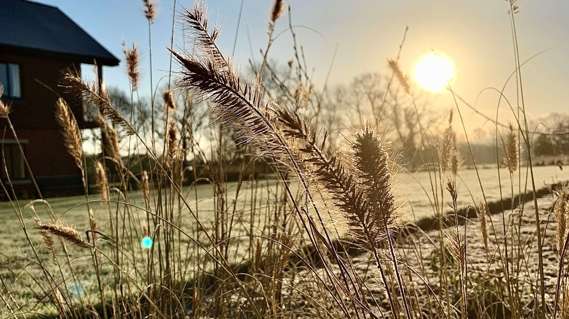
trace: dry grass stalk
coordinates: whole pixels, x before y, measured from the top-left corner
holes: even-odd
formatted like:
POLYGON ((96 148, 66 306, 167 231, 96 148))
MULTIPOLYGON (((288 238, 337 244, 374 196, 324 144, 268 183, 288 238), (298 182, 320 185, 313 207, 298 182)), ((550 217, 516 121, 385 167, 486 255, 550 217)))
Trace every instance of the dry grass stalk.
POLYGON ((561 191, 558 195, 554 205, 554 212, 557 224, 557 230, 556 234, 557 242, 557 248, 559 253, 561 253, 566 239, 567 233, 567 215, 569 215, 569 193, 565 191, 561 191))
POLYGON ((142 175, 140 177, 140 187, 142 190, 142 195, 144 198, 144 202, 146 206, 150 205, 150 182, 148 179, 148 172, 144 171, 142 171, 142 175))
POLYGON ((274 24, 283 13, 285 7, 284 0, 275 0, 272 8, 271 13, 270 21, 274 24))
POLYGON ((400 84, 403 88, 407 94, 409 94, 411 89, 410 82, 408 78, 401 69, 398 62, 396 60, 392 59, 388 59, 388 65, 397 79, 400 84))
POLYGON ((150 23, 154 23, 156 16, 156 5, 154 1, 155 0, 143 0, 144 8, 144 13, 146 18, 149 22, 150 23))
POLYGON ((150 194, 149 179, 147 171, 146 170, 142 172, 141 179, 141 187, 143 194, 144 199, 146 204, 150 203, 150 194))
POLYGON ((176 159, 178 151, 177 140, 177 131, 176 127, 174 123, 170 123, 169 125, 168 134, 167 144, 168 150, 168 157, 170 162, 172 162, 176 159))
POLYGON ((456 145, 451 155, 450 167, 451 169, 452 174, 455 176, 458 174, 458 170, 460 166, 460 162, 457 149, 456 150, 456 145))
POLYGON ((562 291, 561 303, 559 307, 560 318, 569 318, 569 284, 565 283, 563 288, 562 291))
POLYGON ((448 126, 444 131, 439 152, 439 159, 442 171, 446 171, 450 169, 454 176, 457 174, 459 164, 457 147, 456 146, 456 134, 453 128, 452 124, 453 116, 452 110, 449 114, 448 126))
POLYGON ((61 238, 79 247, 86 248, 91 246, 82 239, 78 231, 73 228, 74 227, 64 225, 60 223, 41 223, 40 221, 36 221, 37 228, 50 234, 61 238))
POLYGON ((75 118, 66 102, 62 98, 58 98, 56 105, 56 118, 63 130, 64 139, 65 145, 69 153, 72 157, 76 166, 83 171, 83 166, 82 159, 83 155, 82 148, 82 140, 79 128, 75 118))
POLYGON ((480 224, 481 232, 485 249, 488 251, 488 237, 487 218, 488 210, 487 205, 483 202, 482 201, 479 205, 478 209, 480 224))
POLYGON ((516 132, 514 129, 513 125, 509 124, 509 130, 506 141, 504 147, 504 163, 507 167, 510 173, 513 174, 517 169, 519 159, 518 146, 516 132))
POLYGON ((104 202, 108 202, 109 200, 109 185, 107 175, 105 170, 101 162, 100 161, 96 161, 95 165, 97 180, 98 184, 99 184, 101 200, 104 202))
POLYGON ((136 91, 138 88, 140 78, 139 67, 139 55, 137 47, 133 44, 132 49, 125 46, 123 48, 124 55, 126 60, 127 72, 130 84, 133 91, 136 91))
POLYGON ((65 313, 68 307, 67 308, 67 303, 61 292, 58 288, 56 288, 51 291, 51 298, 53 303, 58 307, 60 312, 65 313))

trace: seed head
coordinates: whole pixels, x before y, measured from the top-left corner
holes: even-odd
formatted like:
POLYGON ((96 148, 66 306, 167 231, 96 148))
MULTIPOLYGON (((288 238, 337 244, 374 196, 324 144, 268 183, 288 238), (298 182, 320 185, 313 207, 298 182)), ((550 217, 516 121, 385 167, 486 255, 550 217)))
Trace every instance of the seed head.
POLYGON ((126 60, 127 72, 131 86, 133 91, 137 90, 139 83, 140 74, 139 73, 139 55, 137 47, 133 44, 132 48, 127 47, 123 45, 123 52, 126 60))
POLYGON ((284 5, 284 0, 275 0, 272 8, 271 15, 270 19, 273 24, 275 23, 277 19, 281 16, 284 11, 285 3, 284 5))
POLYGON ((144 6, 144 11, 146 19, 150 22, 148 23, 153 23, 155 19, 156 13, 156 6, 154 0, 143 0, 144 6))
POLYGON ((106 203, 109 199, 109 187, 107 175, 105 170, 101 162, 97 161, 95 165, 97 180, 99 185, 100 191, 101 200, 106 203))

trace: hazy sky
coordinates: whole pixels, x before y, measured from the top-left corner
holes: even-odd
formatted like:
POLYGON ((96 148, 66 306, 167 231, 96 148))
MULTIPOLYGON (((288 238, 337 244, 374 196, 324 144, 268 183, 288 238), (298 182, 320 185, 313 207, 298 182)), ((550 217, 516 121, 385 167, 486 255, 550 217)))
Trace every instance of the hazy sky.
MULTIPOLYGON (((503 0, 403 0, 384 1, 374 0, 290 0, 294 25, 302 26, 297 28, 299 39, 304 48, 309 66, 313 68, 315 80, 323 82, 337 48, 337 52, 330 78, 331 83, 348 83, 353 76, 367 72, 386 72, 386 59, 395 55, 405 26, 409 26, 409 31, 400 64, 406 72, 412 73, 414 65, 420 55, 432 49, 443 51, 454 60, 457 75, 453 85, 456 91, 468 100, 474 102, 479 92, 488 86, 500 87, 513 69, 512 42, 506 4, 503 0)), ((563 0, 534 1, 520 0, 519 4, 518 27, 521 55, 523 60, 541 51, 546 51, 530 62, 524 69, 527 109, 533 115, 569 111, 569 1, 563 0)), ((90 1, 68 0, 41 0, 41 2, 57 6, 67 14, 118 57, 122 60, 122 42, 135 43, 142 49, 143 88, 147 88, 148 72, 147 28, 141 0, 102 0, 90 1)), ((252 55, 258 58, 260 48, 265 45, 267 21, 272 0, 244 0, 244 9, 234 60, 238 67, 244 68, 252 55)), ((155 80, 167 74, 169 56, 165 48, 169 47, 173 0, 157 0, 158 16, 153 29, 153 45, 155 80)), ((221 27, 220 45, 227 54, 231 54, 235 37, 240 0, 206 0, 210 22, 221 27)), ((292 56, 291 35, 285 32, 277 41, 271 52, 271 58, 286 63, 292 56)), ((183 9, 192 6, 193 0, 178 0, 175 49, 191 49, 191 43, 183 39, 183 21, 179 18, 183 9)), ((105 69, 106 84, 127 88, 127 80, 122 62, 119 67, 105 69)), ((480 110, 492 116, 495 109, 496 95, 488 92, 479 100, 480 110)), ((447 92, 433 98, 435 107, 443 109, 452 107, 447 92)), ((288 21, 284 16, 277 25, 276 33, 286 29, 288 21)))

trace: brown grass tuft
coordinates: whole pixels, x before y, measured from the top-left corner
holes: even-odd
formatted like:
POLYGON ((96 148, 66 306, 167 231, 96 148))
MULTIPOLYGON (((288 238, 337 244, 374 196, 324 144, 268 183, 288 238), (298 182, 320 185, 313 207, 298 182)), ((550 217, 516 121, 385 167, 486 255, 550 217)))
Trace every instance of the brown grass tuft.
POLYGON ((131 85, 132 91, 136 91, 138 88, 140 78, 139 67, 139 55, 137 47, 133 43, 132 48, 123 46, 123 50, 126 62, 128 78, 131 85))
POLYGON ((284 1, 285 0, 275 0, 271 11, 271 15, 270 19, 273 24, 277 21, 279 17, 283 14, 285 6, 284 1))
POLYGON ((174 98, 172 92, 169 90, 167 90, 163 95, 163 99, 166 107, 170 109, 171 110, 175 110, 176 107, 175 106, 174 98))

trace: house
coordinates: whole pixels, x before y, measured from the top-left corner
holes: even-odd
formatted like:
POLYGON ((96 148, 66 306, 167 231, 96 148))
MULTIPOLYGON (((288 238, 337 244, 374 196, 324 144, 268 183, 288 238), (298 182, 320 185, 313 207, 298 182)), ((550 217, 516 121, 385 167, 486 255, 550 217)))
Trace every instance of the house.
MULTIPOLYGON (((71 96, 60 86, 65 71, 72 70, 80 72, 82 64, 95 64, 99 71, 99 81, 102 81, 102 66, 116 66, 120 61, 64 13, 55 7, 25 0, 0 0, 0 47, 0 83, 4 89, 2 101, 11 107, 10 117, 16 132, 15 137, 5 119, 0 119, 0 177, 3 183, 9 190, 13 187, 21 195, 37 196, 37 187, 33 184, 35 179, 42 195, 59 195, 73 193, 81 189, 81 176, 67 152, 63 140, 60 128, 55 117, 55 105, 58 97, 63 97, 69 104, 81 129, 96 128, 95 120, 87 118, 87 113, 81 97, 71 96), (28 172, 27 165, 31 169, 32 175, 28 172)), ((0 197, 5 197, 5 192, 0 186, 0 197)))

